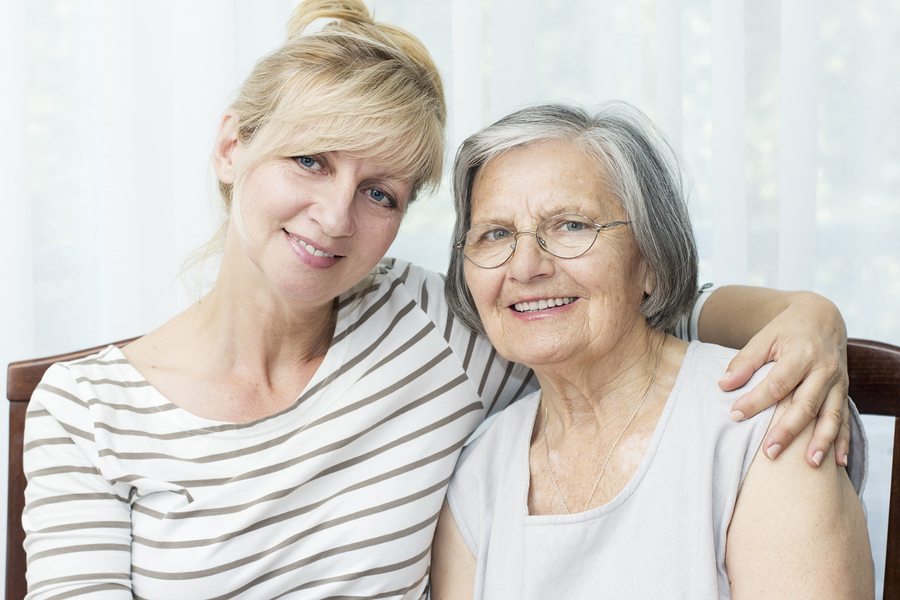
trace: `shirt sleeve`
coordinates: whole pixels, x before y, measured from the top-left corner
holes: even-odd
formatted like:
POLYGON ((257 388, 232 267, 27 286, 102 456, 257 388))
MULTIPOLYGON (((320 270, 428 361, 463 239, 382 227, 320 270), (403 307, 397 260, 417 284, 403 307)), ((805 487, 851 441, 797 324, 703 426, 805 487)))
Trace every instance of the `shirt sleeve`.
MULTIPOLYGON (((444 291, 444 276, 413 266, 407 277, 407 285, 411 285, 418 296, 417 301, 441 333, 465 372, 468 379, 475 388, 485 408, 485 416, 497 413, 511 402, 528 394, 537 389, 537 382, 531 370, 524 366, 508 361, 498 354, 485 336, 475 332, 453 317, 449 310, 444 291)), ((402 262, 398 260, 394 266, 396 271, 402 262)))
POLYGON ((683 315, 676 324, 674 334, 677 337, 685 341, 699 341, 699 335, 698 331, 700 314, 705 303, 717 288, 711 283, 705 283, 699 289, 693 306, 690 312, 683 315))
POLYGON ((852 399, 849 402, 850 412, 849 416, 850 430, 850 448, 848 459, 847 473, 854 488, 861 500, 864 492, 868 474, 869 462, 868 458, 869 444, 858 409, 852 399))
POLYGON ((131 514, 127 494, 123 497, 122 486, 116 486, 103 476, 94 440, 94 429, 88 400, 79 397, 77 380, 66 366, 57 364, 48 370, 29 403, 25 424, 23 465, 27 481, 22 521, 26 536, 24 546, 27 556, 28 599, 79 596, 108 599, 131 598, 131 514))

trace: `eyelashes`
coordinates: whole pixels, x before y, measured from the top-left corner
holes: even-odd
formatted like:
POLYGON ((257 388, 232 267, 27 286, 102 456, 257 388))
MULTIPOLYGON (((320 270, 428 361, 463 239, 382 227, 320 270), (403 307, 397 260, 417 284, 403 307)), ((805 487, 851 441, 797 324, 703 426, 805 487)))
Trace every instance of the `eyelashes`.
MULTIPOLYGON (((360 191, 372 204, 389 209, 397 209, 400 205, 399 201, 395 194, 381 187, 374 185, 364 184, 360 187, 360 191)), ((327 174, 329 171, 329 165, 327 159, 321 156, 307 155, 299 155, 290 158, 301 168, 306 171, 317 174, 327 174)))

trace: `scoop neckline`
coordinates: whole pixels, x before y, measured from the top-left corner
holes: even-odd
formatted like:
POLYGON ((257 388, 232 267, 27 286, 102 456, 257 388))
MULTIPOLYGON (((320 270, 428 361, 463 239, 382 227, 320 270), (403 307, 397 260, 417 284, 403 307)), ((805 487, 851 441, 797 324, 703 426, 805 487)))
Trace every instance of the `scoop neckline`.
MULTIPOLYGON (((218 433, 228 433, 239 434, 246 430, 256 432, 297 426, 297 418, 284 419, 289 415, 296 416, 296 412, 305 407, 304 421, 311 423, 328 408, 316 400, 327 390, 330 397, 341 392, 334 389, 343 379, 333 376, 343 362, 351 343, 346 342, 353 335, 356 329, 353 325, 359 314, 367 305, 364 298, 360 301, 338 309, 334 332, 322 362, 304 388, 296 393, 293 403, 281 410, 248 422, 237 422, 213 419, 196 414, 174 402, 148 381, 138 368, 134 366, 118 345, 111 344, 94 356, 110 359, 127 368, 131 374, 130 380, 142 383, 167 409, 157 414, 162 418, 170 418, 177 414, 180 422, 189 418, 197 429, 214 430, 218 433), (336 335, 346 331, 339 341, 335 343, 336 335)), ((355 292, 355 287, 339 297, 338 302, 343 302, 355 292)))
POLYGON ((524 494, 523 501, 525 522, 532 525, 582 522, 600 518, 613 511, 626 502, 636 491, 652 465, 676 404, 679 400, 689 366, 695 359, 700 343, 696 340, 690 342, 686 350, 671 391, 665 401, 665 405, 656 423, 652 437, 636 470, 618 493, 605 503, 581 512, 553 514, 530 514, 528 506, 528 496, 530 488, 530 467, 529 460, 530 442, 533 435, 536 418, 539 407, 540 392, 535 392, 534 406, 526 427, 527 435, 523 436, 525 444, 525 453, 524 494))

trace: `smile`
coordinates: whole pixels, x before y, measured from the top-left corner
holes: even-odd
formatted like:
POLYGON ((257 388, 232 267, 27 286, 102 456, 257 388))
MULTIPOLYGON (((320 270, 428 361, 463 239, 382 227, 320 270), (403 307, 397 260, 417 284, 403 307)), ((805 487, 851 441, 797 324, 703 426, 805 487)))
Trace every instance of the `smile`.
POLYGON ((336 255, 328 253, 318 249, 302 240, 297 240, 299 244, 309 252, 315 256, 332 258, 336 256, 336 255))
POLYGON ((284 232, 287 236, 310 254, 316 257, 333 258, 337 257, 338 255, 327 252, 316 247, 302 239, 295 236, 283 229, 284 232))
POLYGON ((529 312, 543 310, 569 304, 575 301, 576 297, 566 297, 562 298, 543 299, 536 301, 520 302, 514 304, 514 309, 518 312, 529 312))

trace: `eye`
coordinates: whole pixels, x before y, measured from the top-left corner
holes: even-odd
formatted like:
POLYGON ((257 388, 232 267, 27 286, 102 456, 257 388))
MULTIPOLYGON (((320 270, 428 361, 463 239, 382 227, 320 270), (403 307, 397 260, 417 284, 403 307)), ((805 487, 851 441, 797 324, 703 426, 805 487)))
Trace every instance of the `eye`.
POLYGON ((593 223, 585 218, 578 215, 558 215, 560 216, 549 218, 541 228, 550 234, 573 234, 582 233, 594 229, 593 223))
POLYGON ((294 157, 294 160, 301 166, 306 169, 311 170, 321 170, 322 166, 318 159, 313 156, 300 156, 294 157))
POLYGON ((395 198, 386 192, 378 188, 365 188, 363 191, 371 200, 377 204, 390 208, 396 208, 398 204, 395 198))
POLYGON ((576 221, 567 221, 563 223, 563 227, 565 231, 572 232, 577 232, 582 231, 586 228, 586 224, 582 222, 576 221))
POLYGON ((501 227, 490 227, 485 229, 479 241, 486 243, 492 243, 501 242, 509 238, 512 234, 508 229, 501 227))

